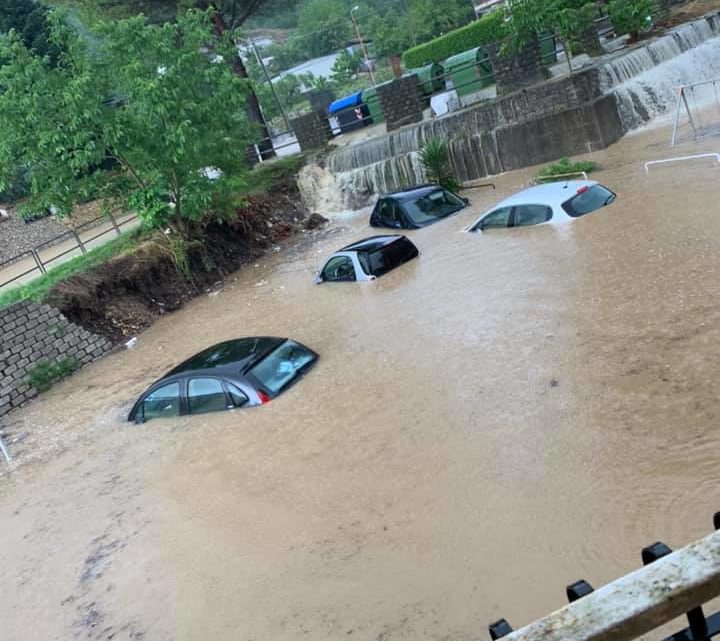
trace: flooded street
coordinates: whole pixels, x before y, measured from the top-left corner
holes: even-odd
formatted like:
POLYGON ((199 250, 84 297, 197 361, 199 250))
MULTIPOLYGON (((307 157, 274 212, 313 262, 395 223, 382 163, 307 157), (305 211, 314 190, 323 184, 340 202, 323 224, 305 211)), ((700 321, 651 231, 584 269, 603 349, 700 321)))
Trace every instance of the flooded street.
POLYGON ((467 191, 473 208, 424 230, 408 232, 422 256, 373 283, 314 286, 311 273, 329 252, 369 233, 366 214, 333 221, 321 242, 299 244, 238 273, 217 296, 201 297, 140 335, 136 347, 97 361, 7 419, 28 438, 13 447, 18 463, 0 482, 0 638, 7 641, 85 639, 207 640, 396 639, 463 640, 485 638, 487 623, 504 615, 516 628, 565 604, 564 586, 582 577, 597 586, 640 566, 640 548, 660 539, 677 548, 709 532, 712 514, 720 506, 718 363, 720 359, 720 167, 709 160, 642 170, 645 160, 718 149, 718 137, 669 149, 666 128, 630 135, 606 151, 591 155, 603 168, 593 176, 619 194, 613 206, 569 224, 477 234, 460 233, 480 212, 529 182, 533 169, 496 177, 497 191, 467 191), (147 385, 173 365, 211 343, 244 335, 291 336, 321 354, 317 367, 287 393, 262 408, 135 425, 123 421, 132 402, 147 385))

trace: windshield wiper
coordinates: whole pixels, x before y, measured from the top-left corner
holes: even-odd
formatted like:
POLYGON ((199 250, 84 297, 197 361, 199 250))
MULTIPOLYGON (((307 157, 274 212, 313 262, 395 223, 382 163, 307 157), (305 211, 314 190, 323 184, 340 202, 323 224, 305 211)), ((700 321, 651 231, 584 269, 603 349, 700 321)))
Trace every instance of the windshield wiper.
POLYGON ((263 360, 278 348, 284 341, 279 344, 274 345, 266 350, 256 353, 256 355, 251 358, 242 369, 241 373, 246 374, 247 372, 261 361, 263 360))

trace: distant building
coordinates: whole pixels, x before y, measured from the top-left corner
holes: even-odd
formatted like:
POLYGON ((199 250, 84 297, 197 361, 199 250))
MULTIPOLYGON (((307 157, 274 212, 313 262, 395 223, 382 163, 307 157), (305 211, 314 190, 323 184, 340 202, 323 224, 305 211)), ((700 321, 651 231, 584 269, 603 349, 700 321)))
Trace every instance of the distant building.
POLYGON ((478 18, 492 11, 505 5, 506 0, 485 0, 474 5, 475 13, 478 18))
MULTIPOLYGON (((337 53, 313 59, 305 62, 282 72, 273 77, 271 81, 276 82, 289 75, 299 76, 305 74, 311 73, 316 77, 321 77, 330 78, 332 75, 332 69, 336 61, 340 54, 337 53)), ((302 89, 304 91, 310 88, 303 86, 302 89)))

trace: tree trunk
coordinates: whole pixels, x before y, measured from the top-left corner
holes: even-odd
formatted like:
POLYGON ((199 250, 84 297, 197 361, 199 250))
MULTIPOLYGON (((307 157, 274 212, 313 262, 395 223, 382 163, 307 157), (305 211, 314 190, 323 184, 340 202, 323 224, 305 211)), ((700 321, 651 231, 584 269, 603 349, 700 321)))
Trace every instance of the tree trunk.
MULTIPOLYGON (((262 139, 257 143, 262 159, 267 160, 275 155, 274 149, 266 123, 262 114, 257 96, 251 86, 249 86, 246 102, 246 112, 250 121, 259 125, 261 137, 262 139)), ((213 20, 216 36, 221 37, 227 29, 225 21, 221 13, 216 9, 213 15, 213 20)), ((244 79, 248 78, 247 71, 239 53, 233 59, 233 69, 237 76, 244 79)), ((246 155, 251 165, 257 164, 257 158, 254 147, 250 146, 246 151, 246 155)))

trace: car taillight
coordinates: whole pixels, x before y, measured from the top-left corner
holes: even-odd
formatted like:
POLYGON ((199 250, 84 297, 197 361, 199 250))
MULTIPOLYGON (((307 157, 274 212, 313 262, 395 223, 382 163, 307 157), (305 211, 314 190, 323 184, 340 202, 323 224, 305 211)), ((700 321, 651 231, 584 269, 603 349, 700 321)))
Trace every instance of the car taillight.
POLYGON ((269 403, 271 400, 270 396, 267 393, 262 390, 258 390, 258 395, 260 399, 262 405, 269 403))
POLYGON ((576 194, 580 195, 581 194, 589 190, 589 186, 583 186, 579 188, 578 187, 576 194))

